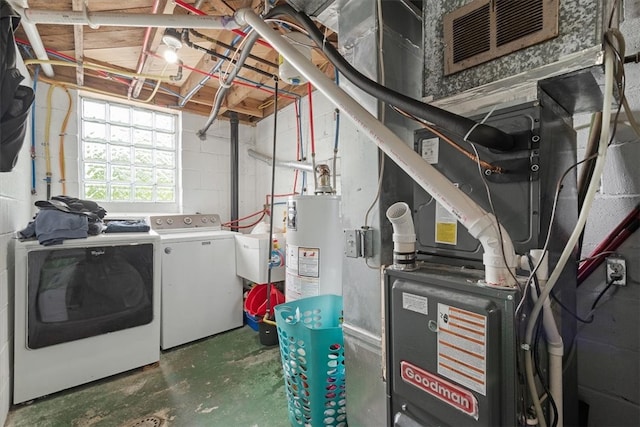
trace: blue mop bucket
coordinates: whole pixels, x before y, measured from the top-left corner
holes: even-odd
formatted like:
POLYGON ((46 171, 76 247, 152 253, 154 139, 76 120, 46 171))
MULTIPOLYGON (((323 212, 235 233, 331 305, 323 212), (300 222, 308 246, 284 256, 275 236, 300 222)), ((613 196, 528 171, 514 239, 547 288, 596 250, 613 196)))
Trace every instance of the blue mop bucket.
POLYGON ((323 295, 284 303, 274 307, 287 397, 290 423, 294 426, 331 427, 347 427, 346 409, 345 374, 342 322, 343 301, 341 296, 331 295, 323 295))

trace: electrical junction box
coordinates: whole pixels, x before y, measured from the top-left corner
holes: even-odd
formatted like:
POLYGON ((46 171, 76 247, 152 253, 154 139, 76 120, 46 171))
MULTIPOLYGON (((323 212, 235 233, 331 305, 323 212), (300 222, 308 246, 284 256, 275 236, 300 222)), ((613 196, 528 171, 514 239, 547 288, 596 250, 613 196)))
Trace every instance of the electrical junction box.
MULTIPOLYGON (((259 284, 267 283, 268 279, 268 269, 270 257, 268 252, 270 235, 269 233, 260 233, 256 234, 236 234, 236 274, 252 282, 259 284)), ((279 260, 276 260, 276 266, 272 267, 271 276, 271 283, 285 280, 285 263, 284 248, 286 247, 285 234, 279 233, 274 233, 279 249, 279 260)))
POLYGON ((345 254, 347 257, 356 258, 361 257, 368 258, 373 256, 372 242, 373 236, 373 229, 362 227, 361 229, 351 230, 344 230, 345 244, 345 254))
POLYGON ((515 309, 519 301, 519 290, 481 287, 475 283, 483 277, 481 272, 455 267, 432 264, 415 272, 398 271, 388 268, 385 273, 385 334, 388 417, 387 425, 408 427, 427 426, 510 426, 521 425, 523 391, 518 385, 515 309))

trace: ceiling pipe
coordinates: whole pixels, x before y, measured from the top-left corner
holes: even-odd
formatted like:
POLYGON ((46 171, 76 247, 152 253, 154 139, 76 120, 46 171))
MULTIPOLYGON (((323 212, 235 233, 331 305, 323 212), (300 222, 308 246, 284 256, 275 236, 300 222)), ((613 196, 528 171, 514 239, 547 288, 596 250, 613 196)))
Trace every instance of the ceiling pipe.
MULTIPOLYGON (((178 6, 196 15, 203 16, 209 16, 205 12, 200 9, 200 7, 203 2, 198 2, 193 6, 189 4, 182 0, 173 0, 176 6, 178 6)), ((232 32, 242 37, 247 37, 248 34, 238 28, 233 28, 235 29, 231 29, 232 32)), ((270 48, 272 47, 269 44, 263 40, 258 40, 257 43, 270 48)))
MULTIPOLYGON (((276 166, 279 167, 288 168, 296 170, 300 170, 306 172, 313 172, 313 166, 309 164, 292 161, 286 161, 276 160, 276 166)), ((261 161, 269 165, 272 165, 273 159, 269 156, 258 152, 252 149, 248 149, 247 152, 249 156, 253 158, 261 161)))
POLYGON ((137 27, 157 27, 190 28, 229 30, 238 29, 239 26, 232 17, 224 16, 205 16, 162 14, 135 14, 115 12, 89 12, 86 8, 82 11, 66 11, 44 10, 20 7, 16 9, 27 22, 34 24, 77 25, 88 25, 95 28, 102 26, 137 27))
MULTIPOLYGON (((39 60, 48 60, 50 59, 47 54, 44 45, 37 29, 34 24, 22 19, 21 24, 24 31, 28 39, 34 53, 39 60)), ((19 13, 24 19, 24 14, 20 11, 29 6, 26 1, 20 2, 20 4, 16 1, 9 0, 9 3, 13 9, 19 13)), ((54 77, 53 67, 49 64, 41 64, 41 68, 45 75, 50 78, 54 77)))
POLYGON ((507 232, 496 220, 495 216, 487 212, 411 148, 395 134, 380 122, 361 105, 340 88, 291 44, 250 9, 241 9, 236 12, 235 17, 239 24, 250 25, 337 107, 343 112, 388 156, 419 185, 455 217, 484 248, 483 262, 485 269, 485 282, 494 286, 515 287, 515 271, 518 261, 512 241, 507 232))
MULTIPOLYGON (((145 31, 142 44, 142 48, 139 56, 136 68, 136 74, 140 74, 144 67, 148 57, 146 52, 148 51, 151 34, 153 27, 149 26, 145 31)), ((135 78, 131 81, 128 91, 127 96, 129 98, 133 97, 137 99, 139 95, 145 80, 142 78, 139 79, 135 78)), ((160 0, 154 0, 151 11, 151 14, 157 14, 159 8, 160 0)))

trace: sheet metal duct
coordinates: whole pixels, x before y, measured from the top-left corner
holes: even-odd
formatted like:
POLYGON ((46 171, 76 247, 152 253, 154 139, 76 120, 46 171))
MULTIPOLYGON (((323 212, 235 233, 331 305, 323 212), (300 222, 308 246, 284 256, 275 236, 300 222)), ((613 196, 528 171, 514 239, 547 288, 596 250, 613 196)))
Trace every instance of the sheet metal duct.
POLYGON ((308 16, 317 16, 323 12, 328 7, 333 4, 335 0, 288 0, 288 3, 292 5, 296 10, 305 12, 308 16))

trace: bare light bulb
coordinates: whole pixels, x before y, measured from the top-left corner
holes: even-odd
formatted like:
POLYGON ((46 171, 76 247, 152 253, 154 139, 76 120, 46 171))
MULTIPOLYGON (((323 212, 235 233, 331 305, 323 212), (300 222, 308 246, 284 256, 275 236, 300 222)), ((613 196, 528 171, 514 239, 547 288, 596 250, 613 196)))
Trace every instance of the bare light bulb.
POLYGON ((172 64, 177 62, 179 58, 177 53, 175 49, 169 47, 164 50, 163 55, 165 61, 172 64))

